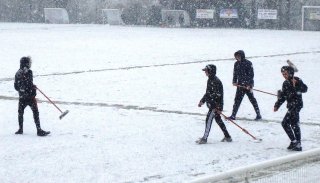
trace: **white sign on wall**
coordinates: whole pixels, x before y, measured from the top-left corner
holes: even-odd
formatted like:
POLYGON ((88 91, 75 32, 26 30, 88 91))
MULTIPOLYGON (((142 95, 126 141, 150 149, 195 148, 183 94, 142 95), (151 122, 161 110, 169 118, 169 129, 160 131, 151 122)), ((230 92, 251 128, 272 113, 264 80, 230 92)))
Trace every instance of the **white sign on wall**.
POLYGON ((238 18, 238 13, 237 9, 221 9, 220 12, 220 18, 238 18))
POLYGON ((309 19, 312 20, 320 20, 320 11, 313 11, 315 12, 310 12, 310 16, 309 19))
POLYGON ((44 8, 45 22, 45 23, 60 24, 69 24, 69 16, 67 10, 63 8, 44 8))
POLYGON ((214 12, 216 12, 212 9, 197 9, 196 12, 196 18, 199 19, 213 19, 214 17, 214 12))
POLYGON ((273 19, 273 20, 277 19, 277 10, 271 9, 258 9, 258 19, 273 19))

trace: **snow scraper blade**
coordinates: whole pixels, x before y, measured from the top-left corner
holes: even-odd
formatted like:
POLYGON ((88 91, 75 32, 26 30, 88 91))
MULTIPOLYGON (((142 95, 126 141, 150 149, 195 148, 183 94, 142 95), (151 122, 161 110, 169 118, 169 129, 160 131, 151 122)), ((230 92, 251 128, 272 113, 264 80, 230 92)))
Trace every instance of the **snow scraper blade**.
POLYGON ((60 120, 69 113, 69 110, 67 110, 64 112, 59 116, 60 120))
POLYGON ((262 142, 262 139, 261 138, 257 138, 253 140, 256 140, 253 142, 258 143, 262 142))
POLYGON ((288 65, 294 69, 294 72, 298 72, 298 70, 296 66, 289 60, 287 60, 288 65))

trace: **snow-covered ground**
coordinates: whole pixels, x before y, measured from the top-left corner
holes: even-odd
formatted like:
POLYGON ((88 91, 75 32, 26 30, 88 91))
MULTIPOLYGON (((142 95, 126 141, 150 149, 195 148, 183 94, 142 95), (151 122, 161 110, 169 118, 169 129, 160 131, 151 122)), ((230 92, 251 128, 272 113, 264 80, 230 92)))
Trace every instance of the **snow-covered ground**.
MULTIPOLYGON (((194 141, 203 135, 206 107, 198 108, 197 105, 205 91, 207 77, 201 70, 206 64, 215 64, 217 68, 217 76, 223 81, 225 94, 224 103, 224 114, 231 115, 235 89, 232 85, 233 53, 240 49, 245 50, 247 58, 253 62, 255 73, 255 88, 273 93, 281 88, 283 80, 280 69, 290 58, 299 68, 297 75, 308 85, 309 90, 304 96, 304 107, 300 113, 303 150, 309 150, 320 146, 320 98, 318 92, 320 73, 320 32, 226 29, 177 29, 109 26, 101 25, 68 25, 16 24, 0 23, 1 50, 0 72, 0 125, 0 182, 179 182, 188 181, 202 175, 212 174, 294 153, 286 150, 289 141, 282 128, 280 123, 286 111, 285 103, 277 113, 272 112, 277 97, 255 92, 264 120, 260 122, 251 121, 255 116, 253 108, 247 98, 244 99, 238 113, 243 120, 235 121, 258 138, 264 139, 261 143, 257 143, 233 124, 226 122, 227 127, 234 141, 230 143, 219 142, 223 136, 218 126, 214 122, 207 145, 196 145, 194 141), (62 110, 70 110, 69 114, 60 121, 57 117, 61 114, 51 104, 44 102, 39 103, 41 124, 44 130, 50 130, 53 134, 44 138, 37 137, 30 108, 25 111, 24 135, 13 135, 18 128, 17 115, 17 93, 13 87, 13 77, 19 66, 19 59, 26 55, 31 55, 33 59, 34 83, 56 102, 62 110)), ((38 92, 39 101, 47 100, 38 92)))

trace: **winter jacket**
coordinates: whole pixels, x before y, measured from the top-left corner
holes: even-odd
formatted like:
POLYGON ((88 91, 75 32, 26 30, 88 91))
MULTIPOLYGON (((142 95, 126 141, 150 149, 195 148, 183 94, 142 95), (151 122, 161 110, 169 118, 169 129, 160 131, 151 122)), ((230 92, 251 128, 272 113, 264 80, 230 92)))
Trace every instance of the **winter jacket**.
POLYGON ((235 53, 235 54, 239 54, 241 57, 241 61, 236 61, 234 64, 233 79, 233 83, 237 83, 238 85, 245 86, 249 86, 253 87, 254 85, 254 74, 253 67, 251 62, 245 58, 245 54, 244 51, 240 50, 235 53))
POLYGON ((295 80, 297 80, 296 86, 294 88, 293 83, 291 80, 286 80, 283 82, 282 91, 278 97, 278 99, 274 106, 274 107, 278 109, 286 100, 287 102, 287 108, 290 110, 295 109, 299 109, 299 110, 304 107, 303 106, 302 93, 303 93, 307 92, 308 88, 307 85, 305 85, 301 79, 297 77, 294 77, 295 80))
POLYGON ((14 87, 19 93, 19 97, 25 99, 31 98, 36 96, 36 89, 33 84, 33 75, 32 70, 31 70, 26 67, 22 67, 24 68, 19 67, 21 68, 16 72, 15 77, 14 87))
POLYGON ((224 105, 223 98, 223 87, 222 83, 218 77, 214 75, 215 76, 210 76, 207 82, 207 85, 206 92, 202 99, 201 100, 202 104, 206 102, 209 109, 219 109, 221 112, 223 109, 223 103, 224 105))

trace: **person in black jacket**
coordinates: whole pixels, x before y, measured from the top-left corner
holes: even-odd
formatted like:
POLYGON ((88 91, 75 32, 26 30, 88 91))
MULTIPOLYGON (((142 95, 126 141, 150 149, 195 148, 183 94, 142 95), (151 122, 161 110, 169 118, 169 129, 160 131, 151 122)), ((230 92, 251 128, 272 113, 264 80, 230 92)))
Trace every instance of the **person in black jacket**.
POLYGON ((18 131, 14 134, 23 134, 23 121, 24 109, 29 105, 32 111, 37 130, 37 135, 40 136, 45 136, 49 134, 51 132, 42 130, 40 126, 39 113, 37 105, 37 102, 35 98, 36 94, 36 87, 33 83, 33 75, 32 70, 30 70, 32 61, 30 57, 22 57, 20 60, 20 69, 16 72, 15 76, 14 87, 17 92, 18 90, 19 96, 18 115, 19 127, 18 131))
POLYGON ((225 141, 229 142, 233 141, 227 130, 225 125, 222 120, 220 114, 223 109, 223 87, 222 83, 218 77, 216 75, 216 66, 212 64, 209 64, 203 69, 208 77, 206 92, 203 97, 200 101, 197 107, 201 107, 204 103, 206 103, 209 110, 207 114, 206 121, 205 131, 203 137, 195 142, 199 144, 203 144, 207 143, 207 139, 209 135, 213 119, 213 117, 223 132, 225 137, 220 141, 225 141))
POLYGON ((303 106, 302 93, 307 92, 308 88, 303 82, 300 78, 294 76, 294 69, 289 66, 283 66, 281 69, 282 74, 285 79, 282 86, 282 90, 278 92, 279 94, 278 99, 274 106, 274 111, 275 113, 286 100, 287 102, 287 108, 288 110, 282 122, 282 126, 291 141, 291 142, 287 149, 297 151, 302 151, 301 140, 301 132, 299 124, 299 113, 303 106))
POLYGON ((262 118, 260 112, 258 104, 256 99, 253 94, 252 89, 254 85, 254 74, 253 67, 251 62, 245 58, 245 54, 244 51, 240 50, 234 53, 236 60, 236 61, 234 65, 233 78, 233 85, 237 87, 233 108, 232 114, 229 118, 233 120, 237 119, 236 118, 236 115, 245 94, 247 95, 250 101, 253 106, 256 113, 256 117, 255 120, 259 120, 262 118))

